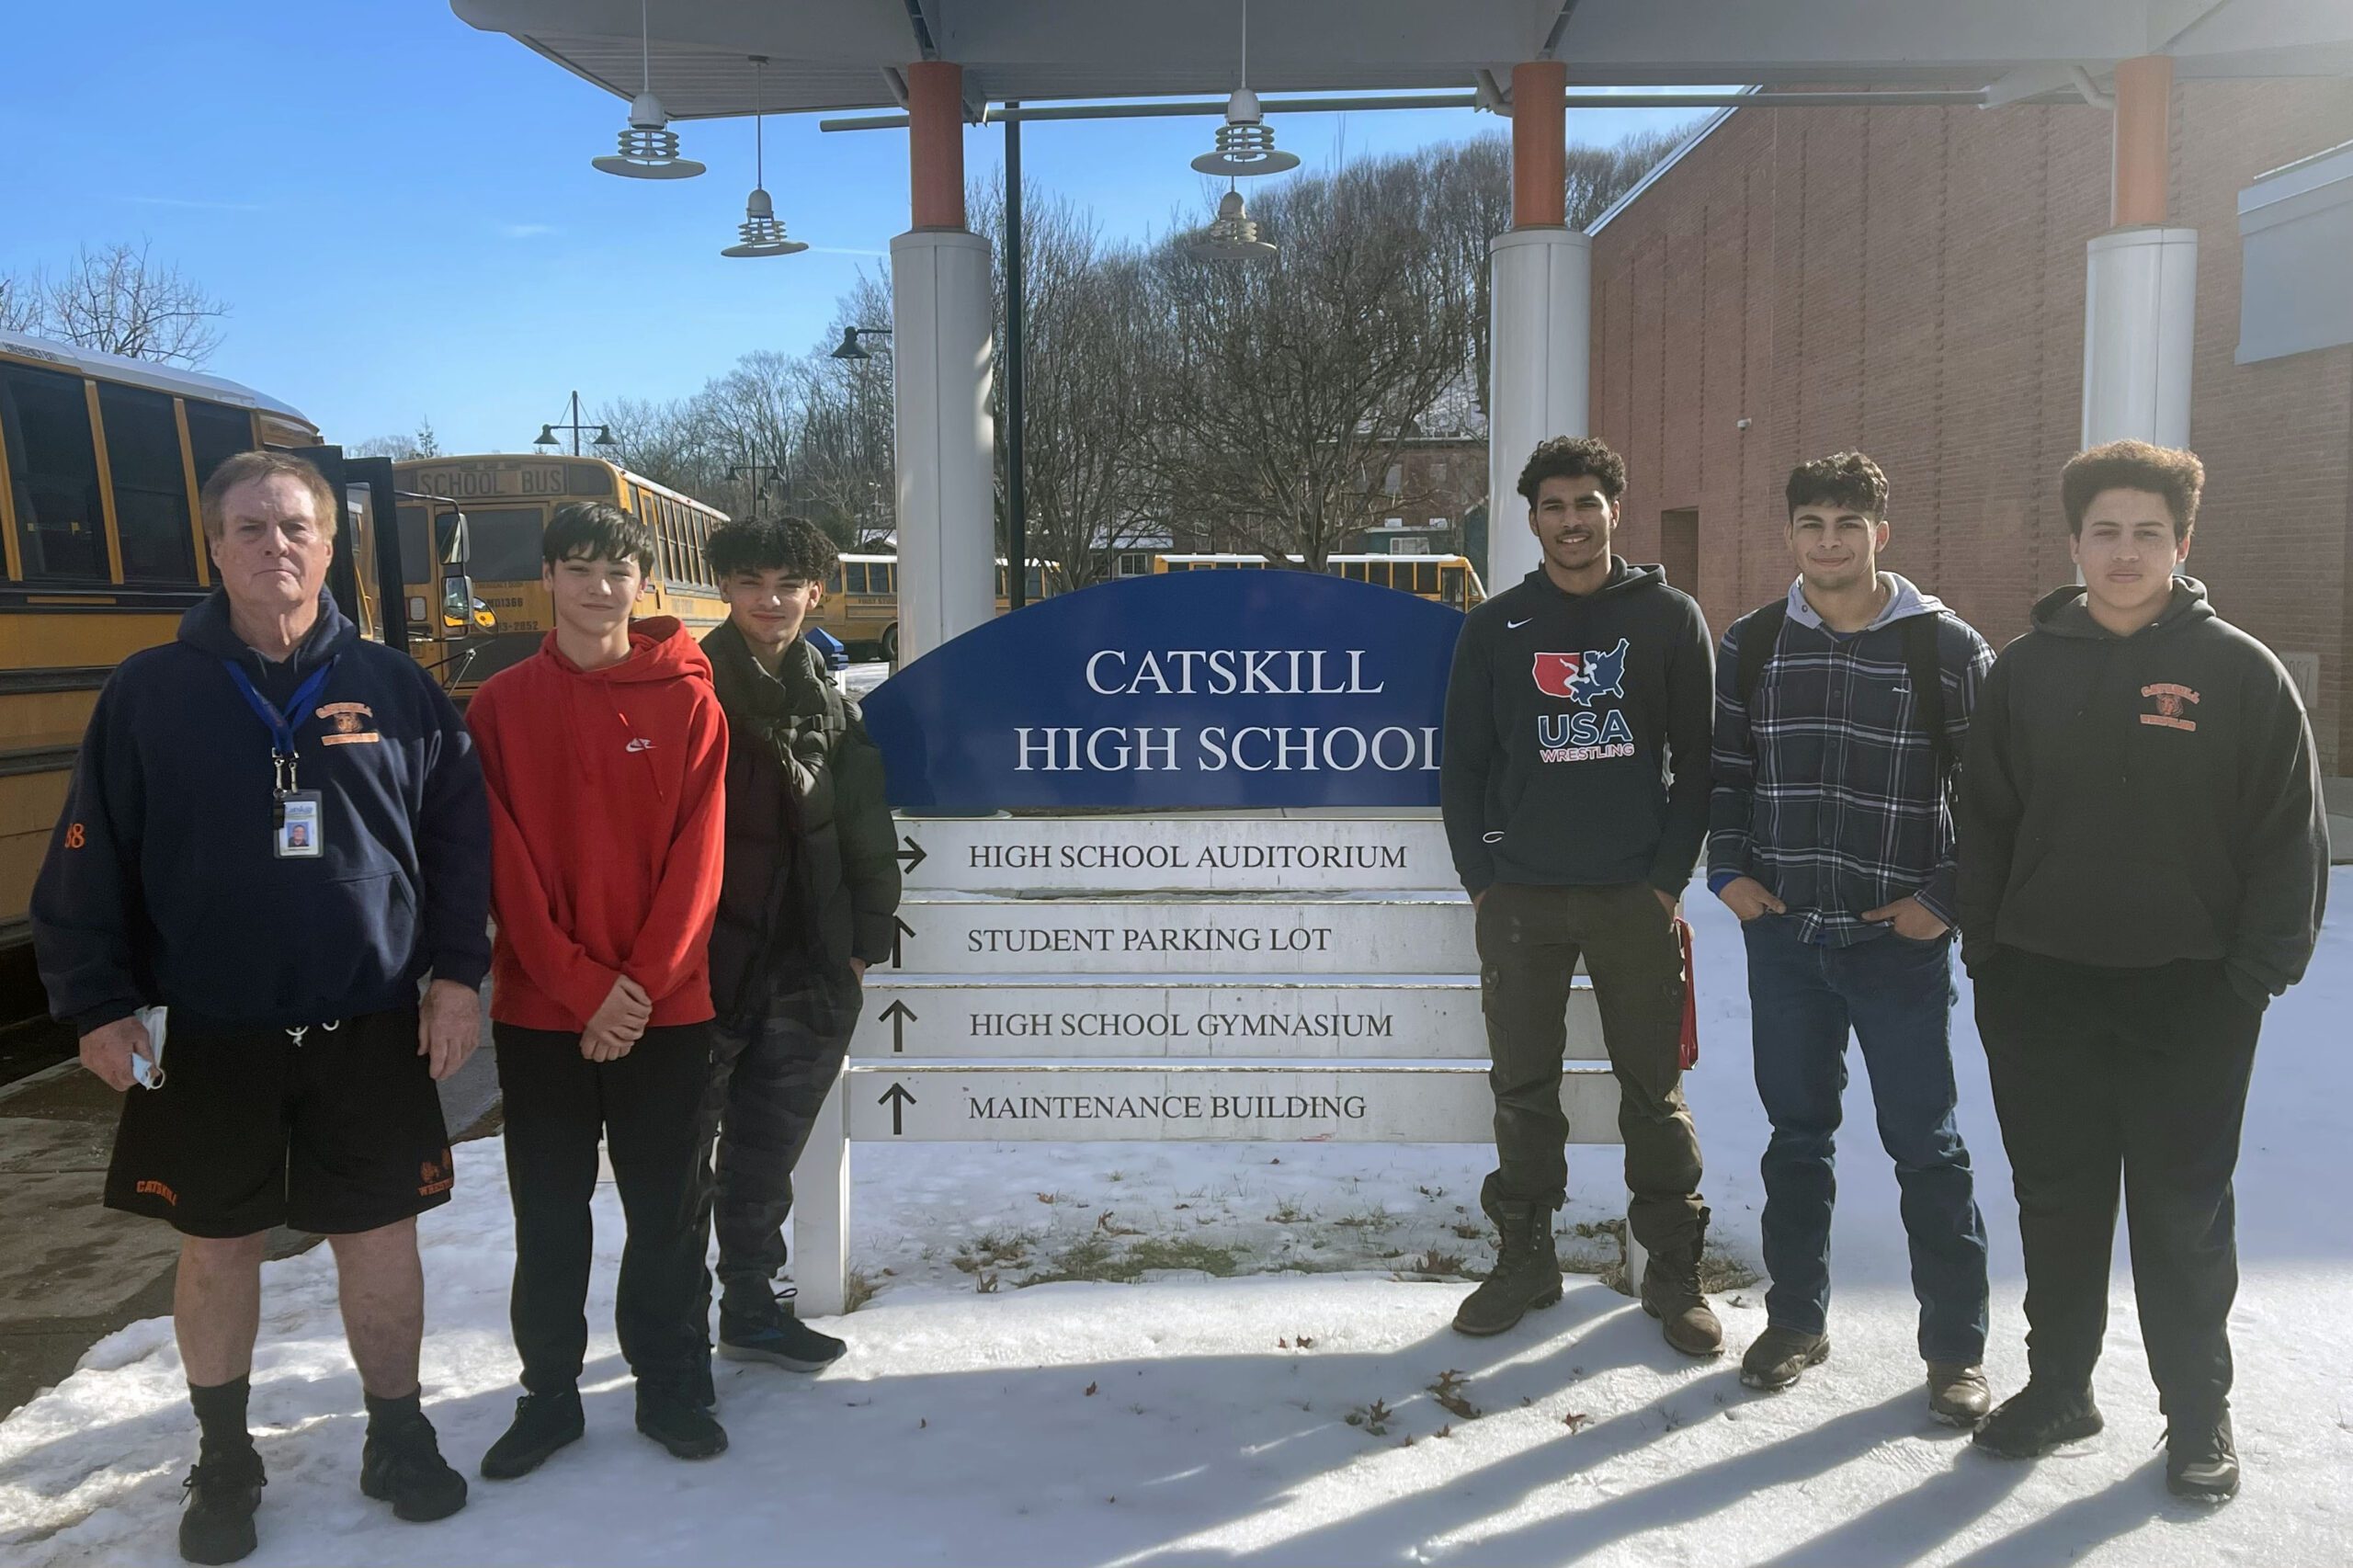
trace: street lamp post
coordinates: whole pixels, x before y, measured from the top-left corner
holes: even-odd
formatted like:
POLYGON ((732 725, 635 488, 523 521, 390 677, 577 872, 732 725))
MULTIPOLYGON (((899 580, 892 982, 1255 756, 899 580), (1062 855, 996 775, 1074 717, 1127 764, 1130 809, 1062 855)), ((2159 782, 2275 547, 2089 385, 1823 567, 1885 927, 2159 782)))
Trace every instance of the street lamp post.
MULTIPOLYGON (((861 346, 860 338, 890 338, 892 335, 891 328, 852 325, 845 327, 842 342, 829 354, 832 358, 847 362, 863 361, 872 358, 876 351, 890 353, 890 344, 880 344, 875 350, 861 346)), ((858 417, 858 381, 854 372, 850 382, 852 438, 855 445, 862 449, 863 428, 858 417)), ((879 512, 879 482, 868 481, 874 512, 879 512)), ((871 530, 872 517, 870 513, 863 521, 861 533, 871 530)))
POLYGON ((731 482, 747 479, 754 482, 752 506, 754 521, 759 521, 761 504, 771 483, 782 483, 787 486, 787 504, 790 505, 790 481, 783 469, 773 463, 746 462, 729 465, 725 477, 731 482))
POLYGON ((588 425, 582 422, 579 392, 575 390, 570 393, 568 403, 570 424, 543 424, 541 432, 532 444, 540 448, 556 448, 559 444, 555 432, 561 430, 568 431, 572 437, 572 456, 581 456, 581 434, 593 427, 597 433, 592 444, 602 449, 619 445, 610 436, 608 426, 603 424, 588 425))

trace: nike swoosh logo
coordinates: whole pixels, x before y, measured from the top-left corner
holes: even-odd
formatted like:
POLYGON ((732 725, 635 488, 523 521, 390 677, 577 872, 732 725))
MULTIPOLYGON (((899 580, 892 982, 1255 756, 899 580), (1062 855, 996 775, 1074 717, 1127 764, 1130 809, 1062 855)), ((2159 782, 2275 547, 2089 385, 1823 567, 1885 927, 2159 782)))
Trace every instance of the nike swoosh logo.
POLYGON ((630 741, 625 747, 625 751, 631 753, 643 752, 652 749, 653 744, 650 740, 641 737, 630 741))
POLYGON ((1516 630, 1529 623, 1533 617, 1515 620, 1507 620, 1506 625, 1507 630, 1516 630))

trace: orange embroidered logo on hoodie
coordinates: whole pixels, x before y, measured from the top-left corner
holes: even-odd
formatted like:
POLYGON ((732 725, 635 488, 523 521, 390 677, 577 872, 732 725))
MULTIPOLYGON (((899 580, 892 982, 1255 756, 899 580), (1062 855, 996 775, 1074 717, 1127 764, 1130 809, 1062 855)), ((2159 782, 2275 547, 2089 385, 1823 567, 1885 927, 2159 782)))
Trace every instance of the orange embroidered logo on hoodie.
POLYGON ((2196 721, 2183 717, 2185 705, 2195 706, 2200 701, 2200 694, 2192 688, 2171 683, 2153 683, 2141 688, 2142 697, 2154 699, 2156 711, 2139 715, 2141 723, 2193 733, 2198 727, 2196 721))

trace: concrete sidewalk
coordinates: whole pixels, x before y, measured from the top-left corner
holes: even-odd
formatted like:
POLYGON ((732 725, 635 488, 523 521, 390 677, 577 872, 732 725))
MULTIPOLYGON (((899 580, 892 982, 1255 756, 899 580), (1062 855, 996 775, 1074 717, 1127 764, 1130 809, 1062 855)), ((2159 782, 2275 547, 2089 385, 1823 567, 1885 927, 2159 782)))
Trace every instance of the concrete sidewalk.
MULTIPOLYGON (((93 1343, 130 1323, 170 1313, 179 1238, 165 1225, 105 1210, 101 1203, 103 1182, 122 1097, 73 1061, 0 1088, 0 1415, 67 1376, 93 1343)), ((498 1095, 485 1002, 482 1048, 459 1074, 440 1086, 445 1117, 454 1140, 478 1134, 491 1120, 498 1095)), ((316 1237, 281 1230, 272 1235, 271 1256, 288 1256, 315 1244, 316 1237)))

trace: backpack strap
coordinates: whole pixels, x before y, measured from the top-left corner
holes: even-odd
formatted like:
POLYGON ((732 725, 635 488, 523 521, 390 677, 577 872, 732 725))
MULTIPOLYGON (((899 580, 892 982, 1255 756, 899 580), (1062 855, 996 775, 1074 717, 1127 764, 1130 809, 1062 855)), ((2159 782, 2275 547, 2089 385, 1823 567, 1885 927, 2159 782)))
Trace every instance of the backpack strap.
POLYGON ((1932 614, 1908 618, 1901 626, 1904 661, 1914 697, 1915 721, 1926 730, 1940 791, 1949 780, 1954 762, 1945 724, 1945 705, 1938 643, 1938 617, 1932 614))
POLYGON ((1774 654, 1787 618, 1787 599, 1778 599, 1756 610, 1745 623, 1737 649, 1736 689, 1745 710, 1753 706, 1753 698, 1763 671, 1774 654))

